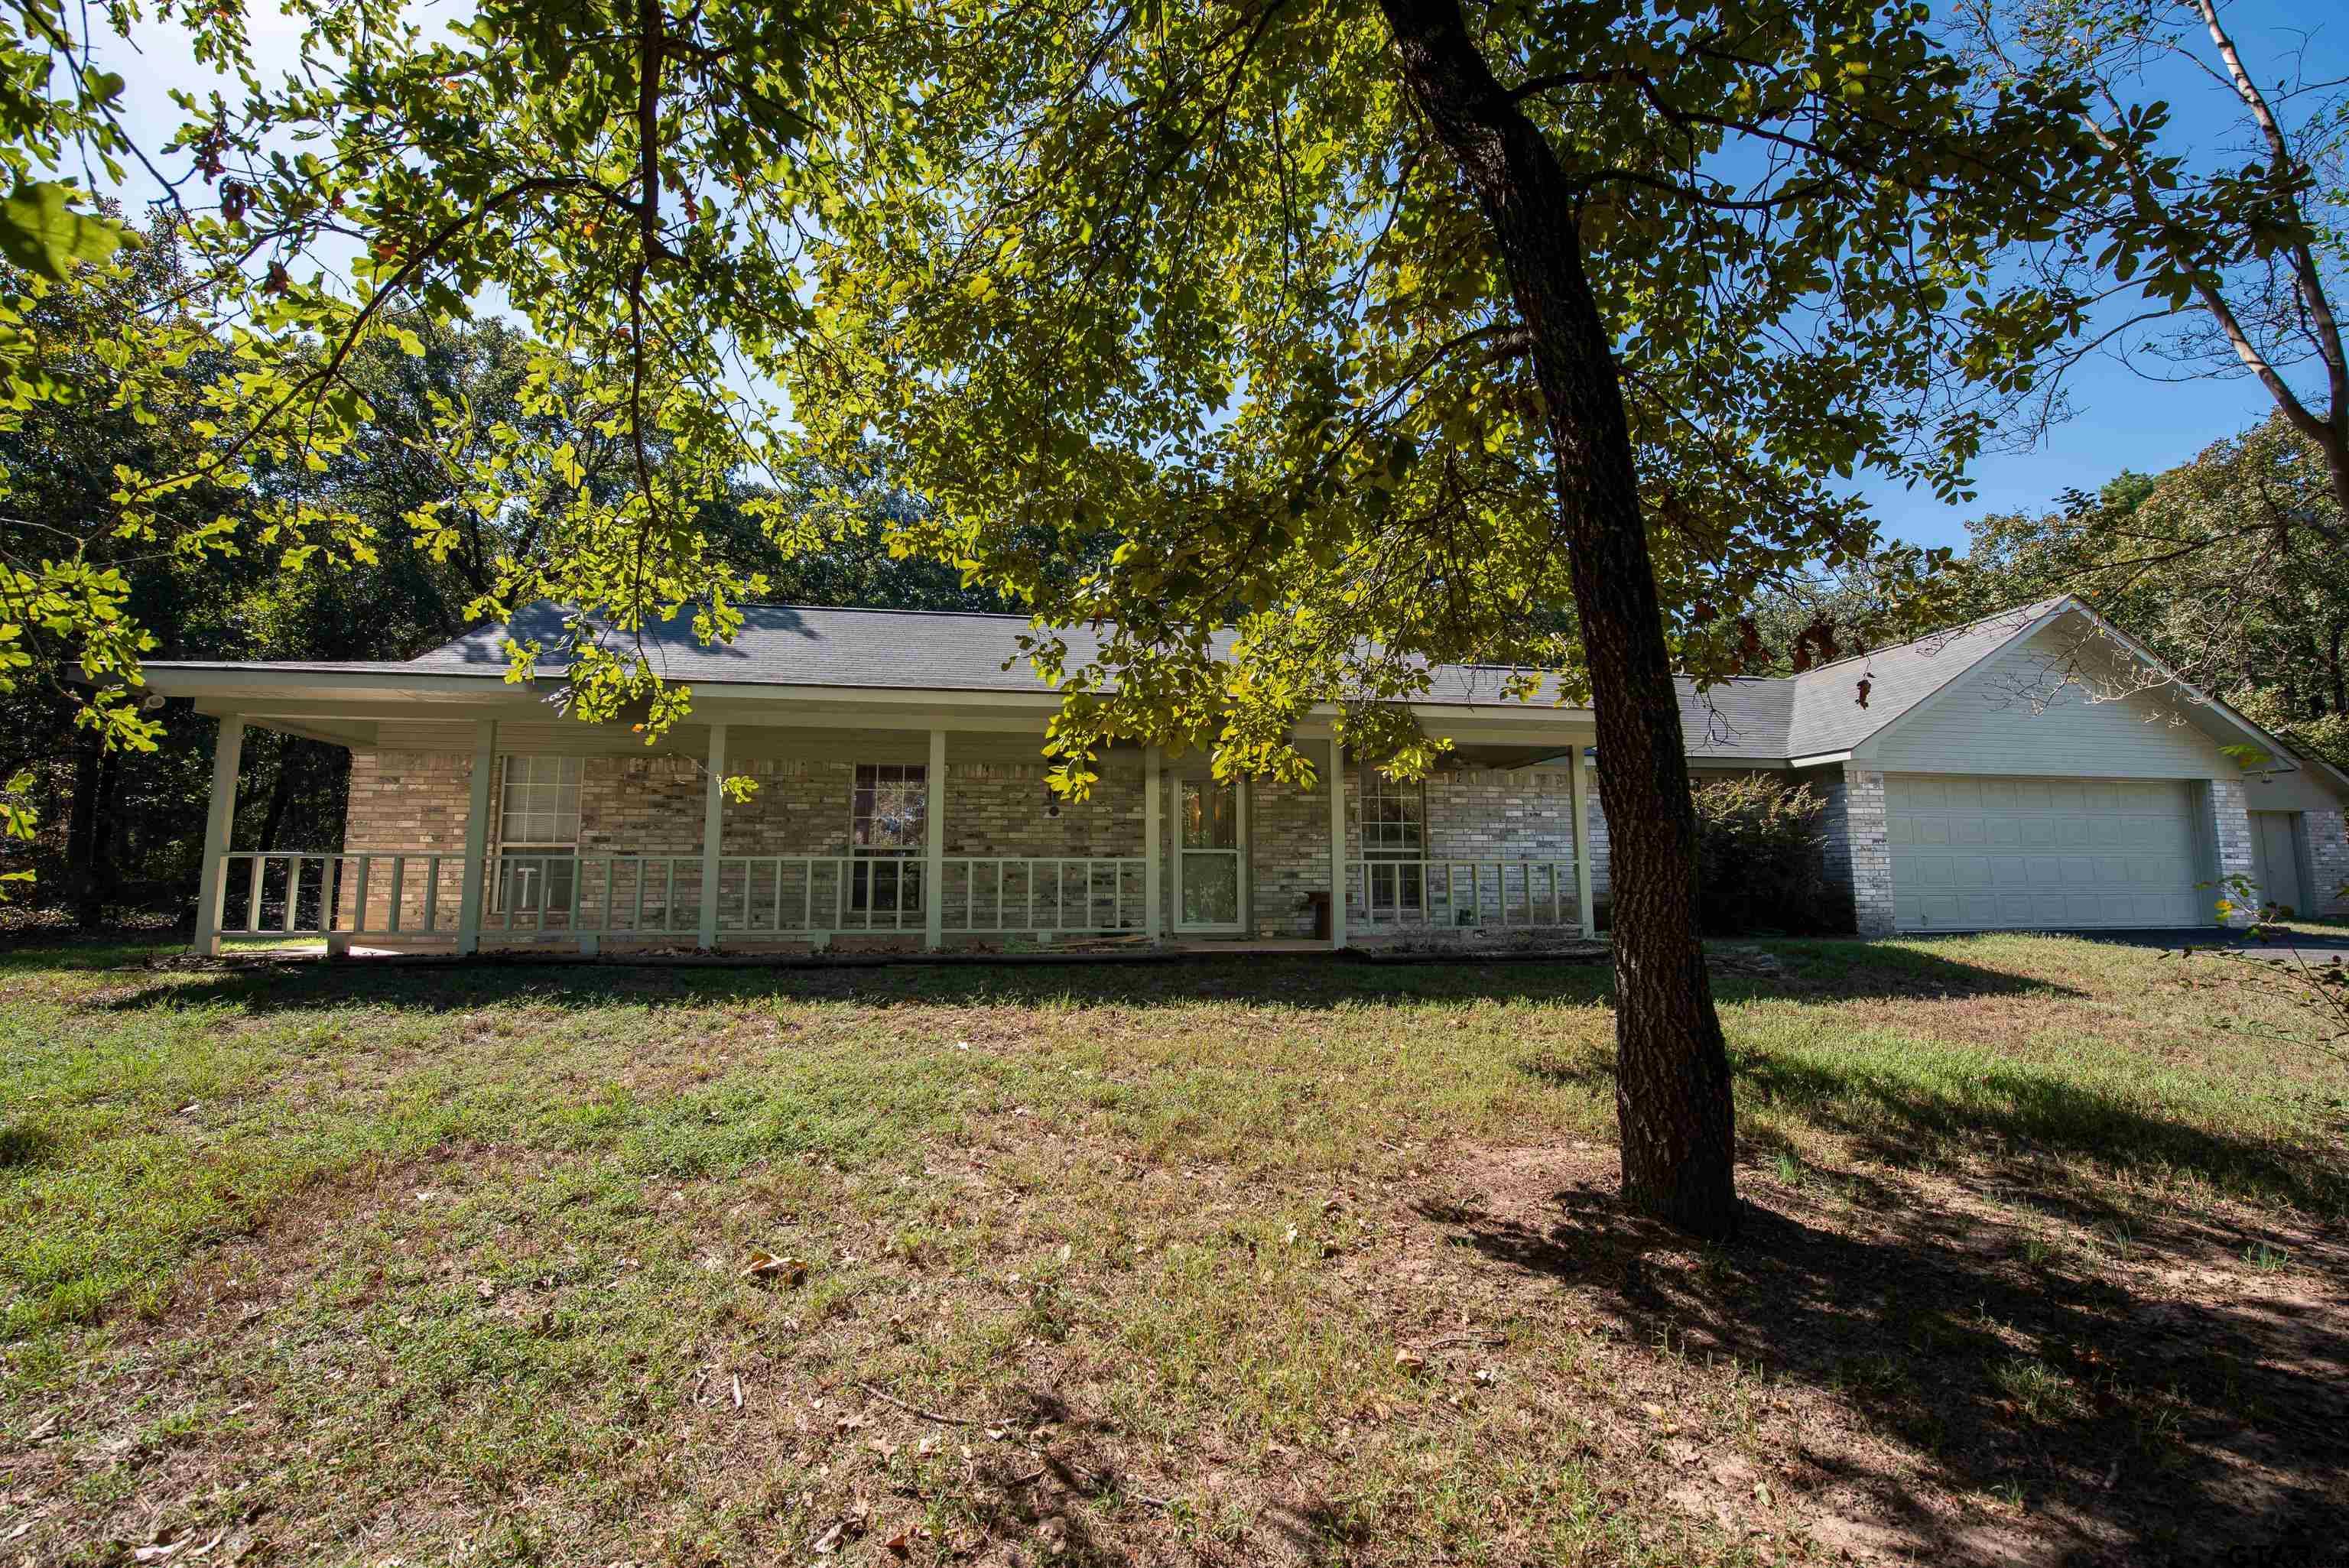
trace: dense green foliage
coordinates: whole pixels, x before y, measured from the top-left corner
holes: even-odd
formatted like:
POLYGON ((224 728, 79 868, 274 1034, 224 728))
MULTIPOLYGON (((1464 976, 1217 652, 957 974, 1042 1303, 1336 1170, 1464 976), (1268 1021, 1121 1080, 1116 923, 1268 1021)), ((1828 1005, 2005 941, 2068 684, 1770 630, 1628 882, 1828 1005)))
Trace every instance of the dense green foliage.
POLYGON ((1699 832, 1699 905, 1702 926, 1707 935, 1810 934, 1850 930, 1852 915, 1848 898, 1829 886, 1823 873, 1824 800, 1808 786, 1754 773, 1703 779, 1692 789, 1699 832))
MULTIPOLYGON (((271 469, 248 491, 186 492, 184 519, 191 529, 223 514, 242 526, 253 518, 248 497, 347 511, 380 543, 366 559, 336 563, 316 555, 292 567, 266 550, 157 548, 157 542, 98 533, 80 543, 80 560, 94 580, 112 583, 119 618, 139 627, 151 655, 174 659, 403 659, 479 624, 473 603, 495 584, 501 562, 527 546, 533 513, 474 503, 468 473, 501 428, 552 433, 523 403, 533 345, 508 326, 444 327, 417 321, 413 356, 387 336, 362 346, 351 372, 373 411, 355 441, 323 465, 271 469), (422 542, 403 520, 432 513, 444 548, 422 542)), ((39 822, 13 867, 36 875, 36 903, 67 908, 87 924, 115 910, 185 912, 196 876, 213 725, 178 704, 138 715, 132 745, 76 718, 88 698, 75 645, 36 628, 26 641, 25 679, 1 696, 0 776, 19 779, 14 800, 39 822)), ((119 467, 156 468, 184 460, 193 446, 182 407, 150 402, 150 420, 124 406, 99 348, 131 316, 185 286, 174 248, 160 235, 114 270, 85 270, 41 295, 26 320, 47 363, 77 395, 30 406, 0 432, 0 463, 16 492, 0 522, 0 548, 9 559, 36 558, 106 509, 119 467)), ((795 511, 844 494, 824 548, 784 561, 748 514, 749 490, 708 505, 700 518, 712 549, 747 572, 766 572, 780 594, 808 603, 996 608, 998 602, 935 563, 892 559, 884 525, 915 510, 903 491, 868 476, 854 491, 803 472, 781 501, 795 511)), ((330 847, 339 842, 346 755, 341 748, 272 734, 248 743, 237 843, 245 848, 330 847)), ((198 356, 160 385, 193 399, 216 367, 198 356)), ((583 476, 602 476, 616 459, 614 442, 578 441, 583 476)))

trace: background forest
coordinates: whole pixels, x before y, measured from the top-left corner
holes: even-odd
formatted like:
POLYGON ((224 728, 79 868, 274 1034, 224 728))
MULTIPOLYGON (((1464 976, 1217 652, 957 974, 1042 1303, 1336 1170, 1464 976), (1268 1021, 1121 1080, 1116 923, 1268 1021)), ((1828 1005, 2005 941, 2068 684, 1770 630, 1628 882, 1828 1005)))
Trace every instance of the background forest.
MULTIPOLYGON (((422 318, 391 321, 359 347, 359 374, 376 415, 358 441, 316 468, 280 470, 248 493, 191 491, 178 501, 193 517, 294 499, 351 511, 370 527, 374 558, 285 569, 276 550, 194 551, 98 542, 92 565, 117 569, 129 585, 128 611, 157 638, 153 659, 403 660, 481 624, 469 608, 492 583, 498 560, 525 550, 534 520, 520 508, 485 508, 469 500, 475 465, 498 459, 500 427, 550 426, 561 416, 524 406, 523 388, 533 345, 504 324, 446 326, 422 318), (437 552, 419 542, 412 521, 428 509, 458 533, 457 548, 437 552), (423 339, 421 356, 398 346, 403 329, 423 339)), ((9 858, 36 878, 0 912, 14 925, 184 921, 197 880, 213 722, 174 702, 154 713, 166 731, 155 750, 108 749, 74 719, 78 699, 54 681, 32 679, 5 696, 5 777, 31 773, 24 801, 39 814, 38 836, 9 858)), ((0 526, 11 560, 40 556, 46 537, 80 538, 113 488, 117 463, 169 468, 175 459, 159 445, 189 438, 187 405, 142 419, 109 402, 113 378, 102 359, 88 353, 50 371, 83 388, 73 400, 35 403, 0 438, 0 458, 15 490, 0 526)), ((933 560, 891 560, 882 525, 912 504, 882 484, 850 485, 858 511, 812 517, 821 545, 788 560, 742 507, 761 492, 744 486, 730 504, 704 508, 697 521, 716 552, 742 571, 766 573, 778 597, 809 603, 998 610, 1000 602, 933 560)), ((245 746, 236 847, 338 846, 348 757, 340 748, 257 731, 245 746)), ((95 269, 41 297, 35 309, 51 342, 101 338, 123 318, 186 290, 167 236, 157 236, 122 279, 103 282, 95 269)), ((609 482, 619 445, 591 428, 569 431, 585 487, 609 482)), ((221 367, 193 360, 171 374, 191 398, 221 367)))
MULTIPOLYGON (((358 377, 377 414, 359 440, 321 465, 274 472, 247 493, 190 492, 180 501, 193 516, 298 500, 357 513, 376 539, 371 559, 285 571, 273 551, 195 552, 136 543, 95 552, 129 583, 129 611, 156 635, 158 659, 406 659, 480 623, 471 605, 494 584, 499 560, 527 551, 533 521, 527 509, 470 500, 516 487, 477 484, 479 466, 513 449, 510 431, 568 436, 585 487, 619 483, 620 444, 523 396, 533 344, 507 325, 448 325, 421 317, 392 322, 360 346, 358 377), (458 532, 454 550, 426 549, 414 522, 427 512, 458 532), (398 345, 402 330, 423 340, 420 356, 398 345)), ((2058 592, 2081 593, 2207 694, 2228 701, 2301 748, 2349 767, 2349 543, 2320 453, 2279 416, 2155 475, 2123 471, 2093 494, 2064 493, 2042 513, 1990 515, 1971 523, 1971 549, 1949 570, 1959 614, 1984 614, 2058 592)), ((11 862, 37 875, 5 913, 14 925, 171 923, 185 918, 197 876, 212 724, 174 703, 157 713, 166 734, 155 751, 106 749, 74 722, 75 700, 53 683, 26 680, 7 696, 5 776, 29 771, 40 832, 11 862)), ((774 492, 746 488, 697 519, 715 552, 738 570, 765 573, 777 598, 806 603, 1000 610, 1009 606, 932 559, 891 559, 883 527, 914 511, 877 456, 847 515, 812 500, 826 477, 808 473, 806 497, 778 498, 804 509, 818 548, 787 558, 745 506, 774 492)), ((0 440, 15 505, 0 524, 13 557, 38 555, 43 535, 81 536, 124 463, 153 470, 174 460, 159 444, 190 439, 185 416, 140 418, 109 404, 109 366, 94 355, 54 369, 87 388, 78 399, 35 404, 0 440)), ((347 758, 338 748, 264 733, 246 748, 236 848, 338 845, 347 758)), ((1754 617, 1779 670, 1823 650, 1850 652, 1883 608, 1875 583, 1831 575, 1781 591, 1754 617)), ((36 305, 52 343, 113 334, 122 318, 188 290, 167 235, 157 235, 127 272, 48 291, 36 305)), ((191 397, 221 366, 192 359, 171 374, 191 397)), ((2094 428, 2078 424, 2057 438, 2093 442, 2094 428)))

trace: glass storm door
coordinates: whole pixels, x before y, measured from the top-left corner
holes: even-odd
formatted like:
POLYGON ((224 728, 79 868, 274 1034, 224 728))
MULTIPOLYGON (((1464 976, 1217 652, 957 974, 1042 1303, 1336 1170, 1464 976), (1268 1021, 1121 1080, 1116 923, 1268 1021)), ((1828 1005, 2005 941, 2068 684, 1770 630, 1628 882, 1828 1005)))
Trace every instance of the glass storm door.
POLYGON ((1244 839, 1240 792, 1237 786, 1206 779, 1181 780, 1177 820, 1179 845, 1176 859, 1177 929, 1186 931, 1236 931, 1240 929, 1244 839))

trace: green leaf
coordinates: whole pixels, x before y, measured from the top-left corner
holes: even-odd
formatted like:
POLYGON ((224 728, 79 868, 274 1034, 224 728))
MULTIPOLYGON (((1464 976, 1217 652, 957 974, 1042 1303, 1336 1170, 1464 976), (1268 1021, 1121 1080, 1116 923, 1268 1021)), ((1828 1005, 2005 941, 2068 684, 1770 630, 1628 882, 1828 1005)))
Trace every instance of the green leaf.
POLYGON ((63 282, 73 263, 100 263, 110 257, 128 237, 127 230, 112 221, 71 210, 70 202, 81 194, 70 186, 52 181, 21 183, 0 205, 0 252, 17 266, 52 282, 63 282))

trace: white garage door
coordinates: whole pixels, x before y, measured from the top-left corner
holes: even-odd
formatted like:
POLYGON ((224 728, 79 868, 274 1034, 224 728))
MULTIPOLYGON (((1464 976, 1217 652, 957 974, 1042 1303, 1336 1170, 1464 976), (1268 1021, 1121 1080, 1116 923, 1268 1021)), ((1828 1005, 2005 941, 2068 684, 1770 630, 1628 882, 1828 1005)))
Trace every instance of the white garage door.
POLYGON ((1897 926, 1903 930, 2160 926, 2209 923, 2211 897, 2194 885, 2204 879, 2192 783, 2171 780, 2106 780, 1888 774, 1887 813, 1897 926))

